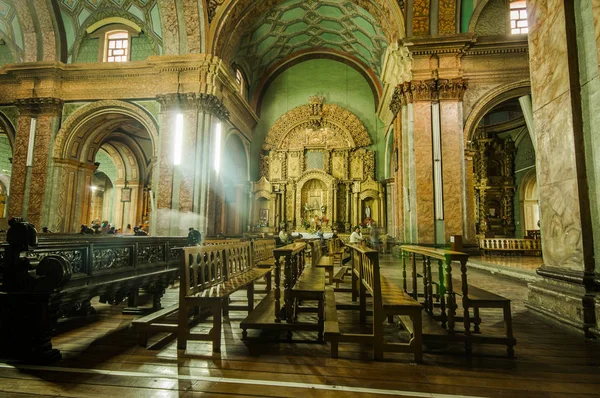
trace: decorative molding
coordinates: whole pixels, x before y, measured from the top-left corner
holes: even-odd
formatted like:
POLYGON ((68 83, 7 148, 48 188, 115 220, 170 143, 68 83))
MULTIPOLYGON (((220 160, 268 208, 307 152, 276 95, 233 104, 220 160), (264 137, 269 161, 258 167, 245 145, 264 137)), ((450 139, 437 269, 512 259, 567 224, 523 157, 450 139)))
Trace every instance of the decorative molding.
POLYGON ((462 101, 464 92, 468 87, 468 80, 463 78, 457 78, 455 79, 439 79, 437 82, 438 95, 440 100, 449 99, 462 101))
POLYGON ((61 99, 49 97, 42 98, 30 98, 20 99, 16 100, 14 104, 18 107, 20 115, 28 115, 49 114, 53 114, 58 115, 62 110, 63 106, 63 102, 61 99))
POLYGON ((417 80, 400 84, 395 88, 390 105, 390 109, 395 116, 400 110, 401 106, 416 101, 458 100, 462 102, 465 90, 468 88, 468 79, 459 78, 453 79, 443 79, 417 80))
POLYGON ((284 141, 290 134, 308 130, 313 130, 316 124, 320 128, 327 129, 337 132, 341 132, 343 137, 347 143, 346 147, 365 147, 371 145, 371 140, 364 125, 355 114, 335 104, 324 104, 315 97, 311 97, 312 103, 299 106, 287 112, 279 118, 267 133, 263 147, 264 150, 270 150, 280 148, 284 141))
POLYGON ((206 1, 207 5, 207 10, 208 20, 211 24, 216 14, 216 11, 219 6, 223 4, 224 0, 208 0, 206 1))
POLYGON ((222 120, 228 120, 230 115, 229 111, 220 99, 214 95, 202 93, 174 93, 170 94, 162 94, 157 96, 157 100, 161 106, 161 111, 170 112, 181 110, 196 110, 205 112, 213 115, 222 120))

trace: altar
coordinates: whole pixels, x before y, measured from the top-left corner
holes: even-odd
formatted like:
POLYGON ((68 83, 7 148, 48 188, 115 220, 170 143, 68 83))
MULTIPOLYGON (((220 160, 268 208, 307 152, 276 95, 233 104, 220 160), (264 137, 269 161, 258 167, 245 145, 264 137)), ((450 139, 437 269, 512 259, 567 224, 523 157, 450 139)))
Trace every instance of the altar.
POLYGON ((297 107, 282 116, 267 133, 260 164, 261 179, 252 183, 253 208, 251 218, 255 232, 266 229, 275 232, 284 226, 289 231, 313 231, 319 226, 325 231, 350 232, 354 225, 385 227, 385 216, 383 186, 375 178, 374 152, 368 148, 371 144, 371 140, 362 122, 351 112, 334 104, 324 104, 324 97, 311 97, 309 104, 297 107))

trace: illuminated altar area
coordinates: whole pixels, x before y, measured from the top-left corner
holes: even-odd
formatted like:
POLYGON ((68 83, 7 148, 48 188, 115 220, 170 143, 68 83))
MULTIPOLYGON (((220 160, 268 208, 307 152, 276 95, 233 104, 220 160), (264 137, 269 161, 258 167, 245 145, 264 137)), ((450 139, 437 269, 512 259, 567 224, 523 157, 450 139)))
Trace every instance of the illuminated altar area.
POLYGON ((356 115, 335 104, 324 104, 324 97, 312 96, 307 104, 294 108, 279 118, 266 135, 260 166, 261 180, 252 183, 253 209, 251 217, 254 231, 275 232, 284 225, 291 231, 313 231, 319 225, 326 231, 336 230, 347 233, 353 226, 371 224, 385 227, 383 186, 374 180, 375 166, 374 152, 368 148, 372 143, 365 127, 356 115))

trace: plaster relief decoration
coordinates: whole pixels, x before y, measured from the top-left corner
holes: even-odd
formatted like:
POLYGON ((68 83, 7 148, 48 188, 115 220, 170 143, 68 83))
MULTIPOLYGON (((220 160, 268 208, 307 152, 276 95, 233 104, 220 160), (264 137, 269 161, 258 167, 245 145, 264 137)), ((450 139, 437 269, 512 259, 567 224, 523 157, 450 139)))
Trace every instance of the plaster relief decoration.
MULTIPOLYGON (((273 209, 273 219, 277 219, 299 231, 314 230, 318 225, 327 230, 336 229, 340 231, 358 219, 359 206, 352 198, 340 195, 350 195, 349 191, 339 192, 338 187, 344 185, 369 179, 373 184, 381 185, 374 181, 375 163, 374 152, 365 148, 371 145, 371 140, 365 127, 358 117, 346 109, 333 104, 327 104, 324 97, 310 96, 308 104, 297 107, 282 115, 271 128, 266 135, 261 158, 261 174, 264 180, 287 182, 288 189, 286 193, 274 189, 268 194, 262 194, 262 199, 270 201, 268 207, 273 209)), ((256 190, 255 195, 255 206, 267 206, 257 201, 256 190)))

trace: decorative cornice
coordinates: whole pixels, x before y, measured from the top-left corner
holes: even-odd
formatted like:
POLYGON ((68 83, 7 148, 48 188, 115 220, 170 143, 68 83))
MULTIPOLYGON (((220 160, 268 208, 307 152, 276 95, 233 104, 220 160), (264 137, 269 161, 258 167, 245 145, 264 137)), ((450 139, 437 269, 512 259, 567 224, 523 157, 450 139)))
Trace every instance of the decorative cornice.
POLYGON ((389 108, 395 118, 396 114, 397 115, 401 108, 404 102, 403 99, 402 94, 402 90, 400 85, 399 85, 394 88, 394 90, 390 103, 389 108))
POLYGON ((229 120, 229 112, 228 110, 220 99, 214 95, 202 93, 173 93, 171 94, 162 94, 157 96, 157 100, 161 106, 161 111, 168 112, 191 110, 201 111, 212 114, 222 120, 229 120))
POLYGON ((63 106, 63 102, 61 99, 49 97, 44 97, 42 98, 30 98, 20 99, 16 100, 14 104, 18 107, 20 114, 25 115, 52 114, 58 115, 62 110, 63 106))

